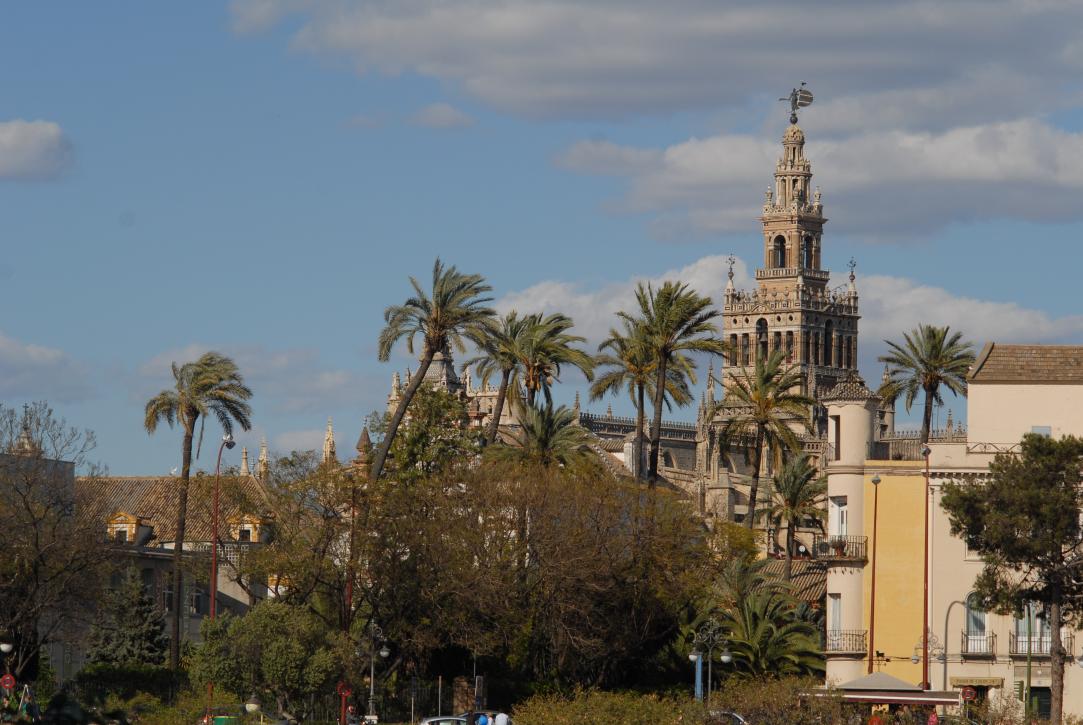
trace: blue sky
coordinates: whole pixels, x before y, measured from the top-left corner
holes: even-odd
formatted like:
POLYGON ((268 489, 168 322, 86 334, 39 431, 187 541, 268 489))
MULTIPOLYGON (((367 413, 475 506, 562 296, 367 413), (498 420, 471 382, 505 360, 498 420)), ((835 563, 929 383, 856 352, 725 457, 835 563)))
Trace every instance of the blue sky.
MULTIPOLYGON (((5 5, 0 24, 0 278, 5 314, 0 320, 0 403, 46 399, 71 423, 97 431, 99 459, 117 474, 164 474, 179 462, 179 434, 163 431, 150 438, 141 429, 143 401, 169 383, 169 366, 213 347, 236 357, 254 389, 255 430, 241 439, 251 450, 264 435, 275 450, 318 446, 327 417, 334 416, 341 451, 350 451, 364 415, 383 404, 392 371, 411 364, 405 352, 389 365, 374 359, 382 309, 408 294, 406 276, 426 276, 435 256, 491 279, 500 307, 560 309, 578 318, 583 334, 596 341, 637 280, 679 273, 708 295, 722 291, 726 254, 739 256, 739 282, 760 262, 757 207, 770 180, 786 113, 775 99, 805 79, 817 96, 801 120, 828 217, 825 260, 841 283, 847 260, 856 257, 863 308, 861 362, 867 377, 876 377, 880 341, 922 320, 953 324, 975 341, 1080 342, 1083 332, 1076 294, 1083 220, 1082 25, 1078 7, 1024 2, 830 4, 812 13, 801 3, 571 2, 255 0, 167 6, 133 2, 5 5)), ((558 397, 568 401, 583 382, 568 377, 558 397)))

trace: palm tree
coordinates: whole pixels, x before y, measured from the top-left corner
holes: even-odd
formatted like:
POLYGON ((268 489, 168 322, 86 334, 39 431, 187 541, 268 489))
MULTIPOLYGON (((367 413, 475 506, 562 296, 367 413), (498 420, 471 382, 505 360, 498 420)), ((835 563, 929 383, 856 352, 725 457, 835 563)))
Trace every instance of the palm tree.
MULTIPOLYGON (((645 398, 649 393, 652 397, 656 380, 654 373, 656 361, 652 354, 642 325, 634 324, 628 320, 622 320, 624 329, 620 331, 610 328, 609 337, 599 345, 599 351, 606 350, 611 352, 595 356, 595 366, 609 368, 594 381, 590 389, 590 400, 595 401, 610 393, 616 394, 625 388, 636 409, 636 426, 634 475, 640 479, 643 475, 642 459, 644 446, 645 398)), ((693 400, 683 371, 690 364, 682 358, 680 366, 670 367, 664 399, 667 409, 671 409, 671 401, 682 407, 693 400)))
POLYGON ((724 610, 719 618, 720 625, 728 634, 728 644, 733 656, 734 667, 739 672, 750 677, 807 675, 824 671, 824 666, 820 638, 816 628, 799 616, 797 603, 787 592, 776 589, 761 589, 752 592, 733 606, 724 610))
POLYGON ((919 391, 924 393, 924 407, 921 432, 921 443, 928 443, 934 402, 937 406, 944 404, 939 389, 943 384, 957 396, 966 396, 966 376, 975 359, 972 343, 962 340, 962 332, 951 333, 949 326, 941 327, 919 324, 918 328, 904 335, 904 344, 886 341, 891 351, 878 359, 888 365, 887 379, 879 391, 882 396, 892 400, 903 394, 908 413, 919 391))
POLYGON ((593 358, 575 345, 585 342, 585 338, 566 332, 574 326, 570 317, 557 313, 545 317, 535 314, 528 316, 529 325, 520 339, 518 353, 528 405, 534 406, 538 392, 543 394, 547 405, 552 405, 551 382, 559 379, 561 365, 569 365, 582 371, 588 381, 593 379, 593 358))
POLYGON ((410 380, 389 422, 387 431, 376 452, 372 463, 371 474, 374 481, 382 475, 388 452, 407 409, 428 370, 435 355, 453 345, 460 351, 465 350, 462 338, 480 339, 484 327, 495 314, 487 305, 493 298, 482 296, 492 290, 481 275, 460 273, 455 266, 445 267, 438 258, 433 265, 431 294, 427 294, 415 278, 409 278, 415 294, 402 304, 390 306, 384 312, 386 325, 379 335, 378 359, 386 362, 395 343, 405 336, 408 351, 413 354, 415 336, 422 336, 422 354, 417 372, 410 380))
POLYGON ((633 324, 642 324, 646 339, 655 362, 654 414, 651 432, 648 471, 648 485, 652 488, 656 485, 664 398, 670 373, 670 366, 677 368, 694 383, 695 362, 683 355, 687 352, 704 352, 722 355, 729 347, 714 336, 718 331, 713 321, 720 313, 711 306, 710 298, 699 295, 685 284, 667 281, 656 291, 649 285, 637 284, 638 317, 624 312, 619 313, 622 318, 633 324))
POLYGON ((767 446, 779 453, 785 448, 795 452, 800 448, 800 443, 792 427, 793 422, 808 428, 811 406, 815 404, 812 399, 800 393, 801 375, 798 366, 783 367, 785 353, 779 349, 766 356, 758 356, 755 365, 730 378, 725 399, 715 410, 726 408, 727 420, 722 432, 723 443, 727 448, 737 443, 745 447, 752 440, 752 475, 746 524, 749 528, 753 527, 764 450, 767 446))
POLYGON ((792 581, 792 563, 795 534, 798 524, 803 521, 814 520, 822 527, 822 522, 826 517, 823 505, 827 490, 827 483, 810 461, 807 455, 801 455, 790 459, 774 479, 774 501, 770 507, 759 512, 760 516, 775 522, 776 526, 786 523, 786 545, 784 577, 787 582, 792 581))
POLYGON ((535 464, 546 467, 555 466, 572 467, 597 460, 597 455, 590 447, 591 438, 589 433, 577 423, 576 412, 564 406, 554 409, 550 404, 543 407, 520 405, 517 411, 520 427, 512 436, 512 444, 491 447, 486 451, 491 460, 535 464))
POLYGON ((182 446, 182 467, 178 490, 176 533, 173 552, 173 584, 170 647, 170 665, 174 670, 179 667, 182 570, 181 561, 185 535, 188 493, 193 443, 197 422, 200 422, 200 444, 202 439, 202 426, 207 417, 215 417, 226 434, 231 434, 235 422, 244 432, 251 429, 251 408, 247 402, 252 394, 233 360, 216 352, 206 352, 198 360, 178 366, 174 361, 171 367, 175 386, 161 391, 146 403, 144 425, 148 434, 153 434, 163 419, 171 428, 178 422, 183 431, 182 446))
POLYGON ((464 364, 464 368, 476 367, 483 386, 487 384, 492 376, 499 374, 500 380, 493 417, 486 435, 486 442, 491 445, 496 439, 509 386, 514 383, 517 389, 521 366, 519 354, 523 336, 530 329, 534 316, 519 317, 517 312, 513 310, 500 319, 487 324, 482 328, 475 342, 480 354, 464 364))

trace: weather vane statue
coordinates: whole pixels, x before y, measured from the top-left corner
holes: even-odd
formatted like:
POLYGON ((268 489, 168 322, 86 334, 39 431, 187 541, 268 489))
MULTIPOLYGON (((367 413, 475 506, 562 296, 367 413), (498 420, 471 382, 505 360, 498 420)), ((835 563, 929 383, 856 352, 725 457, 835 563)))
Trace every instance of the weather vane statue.
POLYGON ((805 87, 807 82, 801 82, 800 87, 792 89, 789 96, 780 98, 778 101, 789 102, 791 110, 790 123, 795 124, 798 122, 797 109, 809 106, 813 101, 813 94, 805 87))

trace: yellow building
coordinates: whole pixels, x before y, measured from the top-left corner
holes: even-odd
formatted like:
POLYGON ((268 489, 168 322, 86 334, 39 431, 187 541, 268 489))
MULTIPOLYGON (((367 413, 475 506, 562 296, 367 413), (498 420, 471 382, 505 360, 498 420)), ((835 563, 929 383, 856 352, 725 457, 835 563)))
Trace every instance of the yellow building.
MULTIPOLYGON (((968 427, 941 431, 928 444, 928 483, 920 441, 898 437, 878 441, 875 413, 881 401, 855 377, 827 404, 831 453, 828 470, 830 516, 828 544, 840 544, 832 553, 827 585, 827 679, 837 685, 877 670, 915 684, 923 682, 923 639, 926 490, 928 494, 928 687, 946 690, 974 688, 979 697, 1012 696, 1027 680, 1029 649, 1031 693, 1042 709, 1048 707, 1050 634, 1039 619, 1020 618, 979 611, 969 597, 984 562, 950 533, 950 522, 940 506, 943 483, 981 480, 996 454, 1015 452, 1024 433, 1083 436, 1083 347, 986 344, 969 375, 968 427)), ((1062 632, 1069 657, 1065 678, 1065 713, 1083 715, 1083 668, 1074 664, 1080 655, 1074 631, 1062 632)))

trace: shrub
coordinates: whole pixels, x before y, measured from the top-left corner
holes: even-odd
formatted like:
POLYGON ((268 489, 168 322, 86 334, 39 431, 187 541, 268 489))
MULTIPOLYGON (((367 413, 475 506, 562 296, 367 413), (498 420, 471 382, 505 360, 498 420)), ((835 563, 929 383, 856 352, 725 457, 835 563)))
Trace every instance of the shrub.
POLYGON ((127 666, 100 664, 84 667, 76 677, 76 687, 81 701, 101 706, 110 695, 123 700, 128 700, 140 693, 146 693, 161 700, 169 700, 182 682, 174 672, 165 667, 146 665, 131 665, 127 666))
POLYGON ((631 693, 593 692, 579 692, 570 697, 543 695, 533 697, 515 708, 513 716, 516 725, 611 725, 618 723, 625 725, 672 725, 704 722, 705 713, 701 705, 688 699, 678 699, 631 693))

